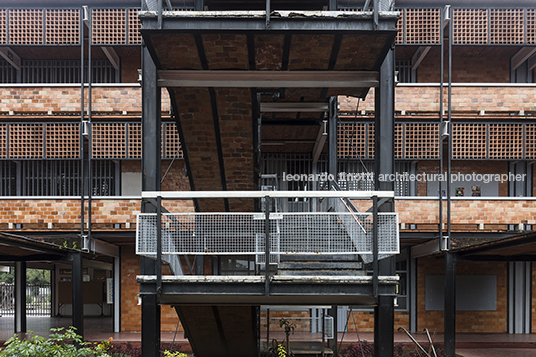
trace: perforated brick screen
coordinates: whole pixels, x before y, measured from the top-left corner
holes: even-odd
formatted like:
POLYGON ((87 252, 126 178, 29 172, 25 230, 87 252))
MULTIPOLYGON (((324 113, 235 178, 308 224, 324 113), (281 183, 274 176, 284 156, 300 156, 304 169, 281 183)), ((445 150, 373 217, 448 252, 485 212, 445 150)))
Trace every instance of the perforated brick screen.
POLYGON ((527 9, 527 43, 532 44, 536 44, 536 9, 527 9))
POLYGON ((3 9, 0 9, 0 44, 6 44, 7 42, 7 11, 3 9))
POLYGON ((92 156, 95 158, 126 158, 126 123, 94 123, 92 131, 93 137, 92 156))
POLYGON ((0 124, 0 158, 4 158, 3 159, 7 158, 7 124, 0 124))
POLYGON ((453 124, 452 129, 453 134, 452 141, 452 157, 456 159, 482 159, 487 158, 487 131, 486 124, 453 124))
POLYGON ((80 44, 79 32, 80 27, 79 23, 80 11, 75 9, 46 9, 46 26, 46 44, 80 44))
POLYGON ((396 123, 395 126, 395 137, 394 142, 395 158, 403 158, 404 156, 404 144, 403 140, 404 136, 404 124, 400 123, 396 123))
POLYGON ((367 123, 342 123, 338 128, 338 156, 341 158, 368 158, 367 145, 367 123))
POLYGON ((488 30, 489 26, 488 21, 488 10, 482 9, 454 9, 453 21, 454 33, 453 42, 456 44, 488 44, 488 30))
POLYGON ((80 133, 80 124, 76 123, 58 123, 54 124, 46 124, 46 158, 80 158, 80 141, 79 137, 80 133))
POLYGON ((493 44, 519 44, 524 43, 524 11, 521 9, 491 9, 490 16, 490 42, 493 44))
POLYGON ((92 9, 92 19, 93 33, 92 40, 94 44, 126 44, 126 10, 122 9, 92 9))
POLYGON ((536 158, 536 124, 525 124, 525 146, 526 144, 525 153, 525 158, 529 159, 533 159, 536 158))
POLYGON ((141 9, 128 9, 128 31, 129 36, 128 41, 129 44, 141 44, 142 40, 140 31, 141 27, 141 22, 138 16, 138 11, 141 9))
POLYGON ((413 158, 432 159, 439 158, 439 124, 435 123, 405 123, 405 147, 404 158, 409 159, 413 158))
POLYGON ((523 157, 523 129, 521 124, 490 124, 489 129, 490 133, 489 154, 489 159, 519 159, 523 157))
POLYGON ((10 33, 9 40, 10 44, 43 44, 43 10, 31 9, 13 9, 9 11, 10 33))
POLYGON ((399 9, 400 15, 398 21, 396 25, 397 34, 396 39, 396 43, 401 44, 405 43, 404 40, 404 29, 405 13, 405 9, 399 9))
POLYGON ((128 158, 137 159, 141 158, 142 154, 142 144, 141 146, 142 138, 142 127, 140 123, 128 123, 128 158))
POLYGON ((165 136, 163 139, 165 146, 165 154, 161 157, 170 159, 177 158, 183 158, 183 153, 181 149, 181 145, 178 131, 175 123, 165 123, 165 136))
POLYGON ((406 9, 406 44, 435 44, 440 42, 440 29, 441 19, 440 15, 441 13, 439 9, 406 9))
POLYGON ((9 149, 9 154, 10 158, 43 158, 43 124, 10 124, 9 149))

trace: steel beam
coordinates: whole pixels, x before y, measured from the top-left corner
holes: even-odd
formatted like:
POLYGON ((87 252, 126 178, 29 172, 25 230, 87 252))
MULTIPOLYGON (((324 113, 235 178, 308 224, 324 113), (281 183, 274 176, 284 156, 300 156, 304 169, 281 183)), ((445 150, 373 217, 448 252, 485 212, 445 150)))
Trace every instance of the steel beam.
POLYGON ((337 150, 338 140, 338 126, 337 103, 337 97, 331 97, 329 101, 328 134, 328 170, 330 175, 336 177, 338 169, 337 164, 338 154, 337 150))
POLYGON ((317 139, 316 139, 312 154, 313 161, 313 165, 317 163, 322 152, 326 140, 328 135, 327 130, 327 122, 325 119, 317 135, 317 139))
POLYGON ((510 62, 512 71, 516 70, 519 67, 526 61, 532 57, 536 52, 536 47, 523 47, 511 58, 510 62))
POLYGON ((72 291, 72 324, 76 329, 77 334, 83 337, 84 335, 84 328, 83 295, 83 261, 81 252, 71 253, 71 260, 72 267, 71 271, 72 291))
POLYGON ((424 59, 431 49, 431 46, 420 46, 412 57, 411 62, 413 71, 414 70, 416 70, 424 59))
POLYGON ((156 198, 158 195, 164 199, 184 199, 207 198, 262 198, 266 197, 279 198, 340 198, 363 199, 372 199, 373 195, 379 198, 394 198, 394 191, 161 191, 159 192, 147 191, 142 193, 142 199, 156 198))
POLYGON ((449 357, 455 357, 455 337, 456 329, 455 325, 456 319, 456 258, 454 254, 449 251, 445 252, 445 284, 444 307, 444 343, 446 355, 449 357))
POLYGON ((260 111, 263 112, 328 112, 329 108, 328 104, 323 102, 264 102, 260 104, 260 111))
POLYGON ((114 68, 116 70, 120 70, 120 58, 117 53, 113 48, 114 47, 109 47, 101 46, 101 49, 104 53, 114 68))
POLYGON ((253 87, 262 88, 279 88, 283 87, 302 88, 317 88, 330 87, 339 88, 374 87, 378 85, 378 71, 372 71, 253 71, 231 70, 159 70, 157 74, 158 78, 157 83, 158 87, 214 87, 249 88, 253 87))
POLYGON ((149 294, 145 294, 141 296, 142 304, 142 342, 141 346, 142 350, 142 356, 147 357, 160 357, 160 332, 161 310, 160 306, 157 301, 157 295, 153 293, 149 294))
MULTIPOLYGON (((376 175, 375 180, 376 190, 394 192, 395 182, 391 181, 380 180, 382 175, 392 175, 395 171, 395 152, 394 148, 395 128, 394 116, 395 58, 393 47, 387 54, 381 66, 379 88, 375 88, 375 171, 376 175)), ((383 294, 379 294, 378 303, 374 311, 374 341, 375 357, 389 357, 393 356, 394 336, 394 297, 383 294)), ((378 270, 373 273, 382 276, 394 276, 396 272, 395 267, 395 257, 391 257, 380 260, 378 270)), ((394 212, 394 200, 388 200, 377 209, 381 212, 394 212)))
POLYGON ((27 333, 26 305, 26 261, 19 261, 15 263, 15 333, 27 333))
MULTIPOLYGON (((161 134, 161 91, 156 83, 157 73, 156 66, 146 47, 142 48, 142 134, 142 190, 160 190, 161 184, 161 154, 160 150, 161 134)), ((160 355, 160 308, 157 303, 156 286, 152 292, 142 297, 142 355, 155 357, 160 355)), ((156 274, 157 268, 154 260, 146 257, 140 257, 140 274, 156 274)), ((142 198, 142 213, 156 212, 156 207, 142 198)))
POLYGON ((16 69, 19 70, 21 69, 21 59, 11 48, 7 47, 0 47, 0 56, 2 57, 16 69))
MULTIPOLYGON (((273 11, 270 18, 270 34, 280 31, 284 32, 303 31, 319 32, 340 31, 387 31, 392 32, 393 40, 396 33, 396 25, 399 15, 398 11, 380 11, 377 29, 371 20, 371 12, 321 11, 273 11)), ((145 30, 169 30, 190 31, 194 30, 215 31, 266 31, 266 11, 183 11, 165 12, 166 21, 162 22, 162 28, 159 28, 158 19, 156 11, 141 11, 140 16, 145 30)))

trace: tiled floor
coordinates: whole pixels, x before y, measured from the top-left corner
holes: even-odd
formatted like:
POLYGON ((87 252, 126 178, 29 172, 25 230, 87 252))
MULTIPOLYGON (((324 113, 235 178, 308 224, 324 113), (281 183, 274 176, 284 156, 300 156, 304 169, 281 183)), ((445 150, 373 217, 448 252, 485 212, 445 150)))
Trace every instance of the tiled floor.
MULTIPOLYGON (((456 339, 457 345, 456 354, 463 357, 530 357, 536 356, 536 334, 457 334, 456 339)), ((113 333, 112 318, 108 317, 88 317, 84 318, 85 341, 99 341, 106 340, 111 337, 117 342, 128 342, 139 343, 141 339, 141 333, 113 333)), ((67 327, 72 324, 72 318, 30 317, 26 318, 28 330, 42 336, 48 336, 50 328, 67 327)), ((14 334, 14 316, 1 316, 0 321, 0 341, 5 341, 14 334)), ((359 340, 373 342, 373 332, 362 332, 358 335, 354 331, 343 335, 340 333, 338 337, 345 343, 354 343, 359 340)), ((175 343, 185 346, 187 343, 182 332, 175 334, 171 332, 163 332, 161 336, 162 342, 171 342, 175 339, 175 343)), ((411 343, 409 337, 403 333, 397 332, 395 336, 395 342, 411 343)), ((428 340, 424 333, 418 333, 413 335, 419 343, 427 344, 428 340)), ((443 334, 437 334, 434 339, 437 345, 441 345, 443 340, 443 334)), ((276 337, 272 333, 271 338, 276 337)))

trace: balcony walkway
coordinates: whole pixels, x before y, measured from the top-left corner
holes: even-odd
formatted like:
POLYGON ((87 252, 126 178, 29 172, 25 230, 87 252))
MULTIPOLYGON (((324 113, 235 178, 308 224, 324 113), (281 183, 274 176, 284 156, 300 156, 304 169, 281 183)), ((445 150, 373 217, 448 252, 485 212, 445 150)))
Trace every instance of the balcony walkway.
MULTIPOLYGON (((465 333, 456 335, 457 343, 457 355, 463 357, 509 357, 513 355, 517 357, 536 356, 536 334, 469 334, 465 333)), ((85 331, 86 341, 101 341, 113 337, 114 343, 131 343, 137 346, 141 341, 141 333, 132 332, 112 333, 112 317, 85 317, 85 331)), ((71 317, 55 318, 45 317, 28 317, 28 330, 33 330, 36 334, 44 336, 48 333, 50 328, 57 327, 66 327, 70 325, 71 317)), ((0 340, 1 344, 13 335, 13 316, 1 316, 0 321, 0 340)), ((174 344, 180 346, 181 351, 187 352, 191 350, 183 333, 178 331, 174 344)), ((344 335, 343 345, 358 342, 357 334, 353 331, 344 335)), ((395 332, 395 343, 411 343, 408 337, 403 333, 395 332)), ((174 332, 162 332, 161 339, 163 343, 168 344, 173 341, 174 332)), ((373 332, 360 332, 359 336, 362 341, 373 342, 373 332)), ((426 334, 420 333, 415 335, 416 339, 426 345, 426 334)), ((443 334, 437 334, 435 340, 440 342, 443 338, 443 334)), ((339 333, 339 342, 343 334, 339 333)))

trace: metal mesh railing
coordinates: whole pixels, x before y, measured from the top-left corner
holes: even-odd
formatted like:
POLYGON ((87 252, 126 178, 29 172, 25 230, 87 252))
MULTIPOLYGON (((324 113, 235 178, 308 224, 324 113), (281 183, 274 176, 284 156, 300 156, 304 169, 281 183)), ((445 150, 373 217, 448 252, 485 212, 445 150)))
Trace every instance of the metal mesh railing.
MULTIPOLYGON (((264 213, 178 213, 176 214, 163 214, 161 220, 162 244, 162 254, 174 254, 195 255, 200 254, 223 255, 258 255, 258 263, 264 262, 260 256, 265 254, 265 225, 266 217, 264 213)), ((373 244, 372 213, 354 213, 344 212, 310 213, 278 213, 270 215, 270 253, 275 255, 284 254, 371 254, 373 244), (348 222, 359 222, 353 224, 348 222)), ((157 214, 143 213, 138 215, 136 246, 137 254, 155 257, 157 244, 157 214)), ((399 241, 397 225, 398 217, 396 213, 379 213, 378 220, 379 254, 397 254, 399 250, 399 241)))

